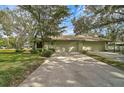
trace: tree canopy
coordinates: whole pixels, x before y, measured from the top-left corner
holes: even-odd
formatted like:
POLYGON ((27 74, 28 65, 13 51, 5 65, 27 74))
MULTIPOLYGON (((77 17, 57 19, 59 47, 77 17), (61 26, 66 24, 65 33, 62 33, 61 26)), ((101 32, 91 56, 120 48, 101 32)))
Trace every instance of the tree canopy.
POLYGON ((94 6, 90 5, 88 5, 84 7, 85 8, 81 10, 84 11, 82 17, 81 17, 77 20, 73 20, 74 27, 74 31, 76 34, 80 34, 86 32, 99 32, 103 34, 107 37, 113 40, 115 39, 115 41, 124 41, 124 26, 123 28, 124 22, 124 6, 120 6, 108 5, 101 5, 103 6, 99 5, 94 6))
POLYGON ((17 49, 22 47, 27 41, 31 43, 29 44, 35 49, 36 44, 38 41, 39 39, 42 43, 42 47, 44 46, 44 42, 50 39, 51 36, 55 36, 58 35, 64 31, 65 27, 66 26, 61 26, 61 24, 66 17, 69 16, 69 8, 68 10, 67 6, 58 6, 42 5, 20 5, 15 8, 17 9, 11 10, 7 9, 5 10, 1 10, 0 13, 0 20, 1 28, 3 32, 2 34, 6 35, 8 37, 8 46, 12 42, 9 42, 9 40, 15 40, 13 41, 17 44, 15 45, 14 45, 17 49), (11 39, 11 38, 15 38, 15 39, 11 39))
POLYGON ((37 37, 40 38, 42 45, 43 46, 44 46, 44 42, 50 38, 51 36, 55 36, 60 34, 63 30, 64 27, 60 27, 61 22, 65 19, 64 18, 68 16, 69 14, 67 6, 46 6, 48 5, 40 6, 36 6, 28 5, 26 6, 18 6, 22 9, 26 11, 30 14, 33 19, 34 25, 35 23, 34 38, 34 48, 35 46, 35 45, 37 37))

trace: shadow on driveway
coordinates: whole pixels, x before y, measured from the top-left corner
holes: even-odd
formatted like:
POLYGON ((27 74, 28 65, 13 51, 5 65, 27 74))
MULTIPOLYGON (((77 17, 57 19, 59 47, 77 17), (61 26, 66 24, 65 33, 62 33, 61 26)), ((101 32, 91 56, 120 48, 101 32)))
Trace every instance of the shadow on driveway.
POLYGON ((42 65, 37 69, 25 80, 18 86, 21 87, 115 87, 113 86, 118 87, 124 86, 124 72, 106 64, 96 60, 88 56, 77 53, 73 53, 69 54, 68 53, 64 54, 55 54, 50 58, 47 59, 43 65, 42 65))

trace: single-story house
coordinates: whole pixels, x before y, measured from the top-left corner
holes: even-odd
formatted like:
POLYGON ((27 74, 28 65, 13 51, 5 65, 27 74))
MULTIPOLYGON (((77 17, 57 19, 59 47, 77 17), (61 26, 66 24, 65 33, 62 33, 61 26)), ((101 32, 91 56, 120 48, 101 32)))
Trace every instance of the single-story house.
MULTIPOLYGON (((63 35, 56 37, 52 37, 51 39, 51 43, 50 41, 45 43, 45 47, 55 48, 57 52, 76 52, 84 50, 100 51, 104 51, 105 49, 106 42, 107 44, 109 40, 103 38, 97 37, 99 36, 84 35, 75 35, 77 36, 73 35, 63 35)), ((40 44, 37 44, 37 46, 38 48, 40 44)))

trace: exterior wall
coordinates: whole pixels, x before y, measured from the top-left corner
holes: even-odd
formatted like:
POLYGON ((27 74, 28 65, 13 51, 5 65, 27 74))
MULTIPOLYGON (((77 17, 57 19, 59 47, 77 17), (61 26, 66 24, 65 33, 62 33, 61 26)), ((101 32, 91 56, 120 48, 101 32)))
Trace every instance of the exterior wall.
POLYGON ((80 50, 86 50, 99 51, 104 51, 105 49, 105 42, 101 41, 85 41, 81 43, 80 44, 80 50))
POLYGON ((55 48, 57 52, 76 52, 78 47, 77 46, 75 41, 54 41, 52 45, 51 45, 47 43, 46 44, 45 48, 46 47, 50 47, 55 48))
POLYGON ((50 47, 55 48, 57 52, 75 52, 83 50, 99 51, 101 51, 105 50, 105 42, 101 41, 54 41, 53 44, 51 44, 47 42, 45 45, 45 47, 50 47))

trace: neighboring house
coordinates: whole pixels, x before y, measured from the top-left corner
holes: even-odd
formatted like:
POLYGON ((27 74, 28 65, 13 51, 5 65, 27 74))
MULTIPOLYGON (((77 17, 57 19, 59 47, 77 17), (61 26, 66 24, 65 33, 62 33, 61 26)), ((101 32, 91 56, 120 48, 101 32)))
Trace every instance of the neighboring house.
MULTIPOLYGON (((45 47, 55 48, 57 52, 75 52, 85 50, 100 51, 104 51, 105 49, 106 42, 107 44, 109 40, 102 38, 97 37, 99 36, 80 35, 75 36, 73 35, 61 35, 63 36, 53 37, 52 38, 51 43, 50 41, 45 43, 45 47)), ((39 44, 38 45, 37 43, 38 47, 40 47, 39 44)))

